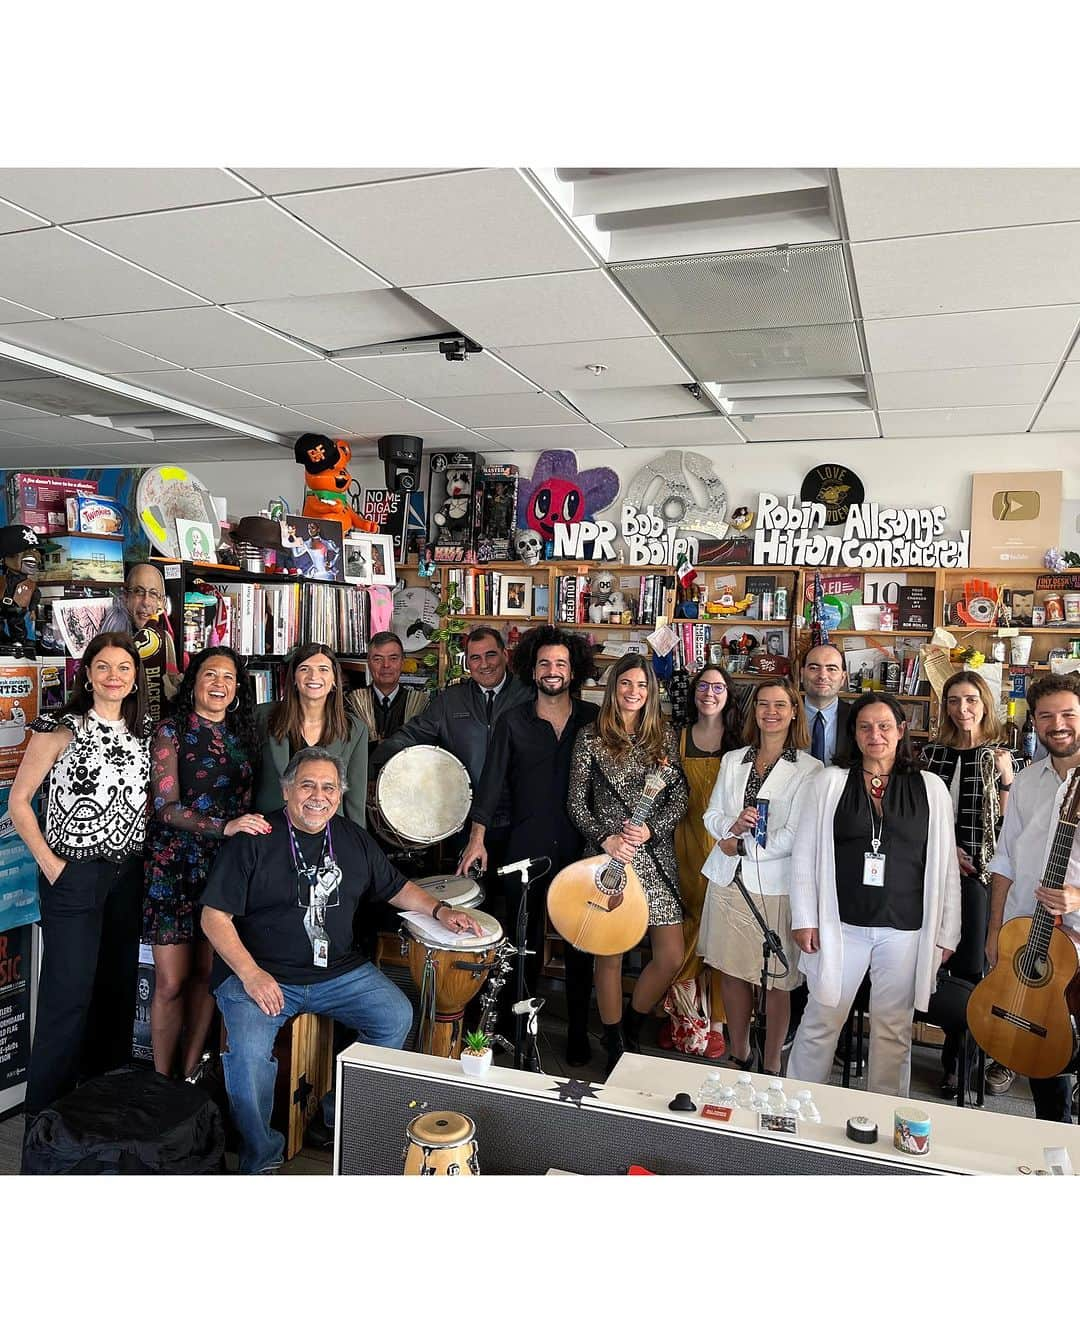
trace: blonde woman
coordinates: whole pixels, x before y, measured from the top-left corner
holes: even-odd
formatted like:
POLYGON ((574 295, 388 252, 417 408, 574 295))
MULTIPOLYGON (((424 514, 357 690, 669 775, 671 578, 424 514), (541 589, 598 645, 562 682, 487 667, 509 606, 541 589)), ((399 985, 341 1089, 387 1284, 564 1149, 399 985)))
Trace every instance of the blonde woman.
POLYGON ((751 1064, 750 1023, 754 985, 761 983, 763 933, 733 881, 737 873, 771 929, 779 934, 788 966, 771 957, 765 1005, 766 1033, 761 1071, 778 1075, 790 1016, 790 992, 803 980, 798 968, 799 950, 792 937, 789 894, 791 855, 807 782, 822 770, 822 764, 808 753, 809 735, 800 696, 787 680, 775 677, 755 685, 746 707, 743 725, 744 746, 726 753, 703 822, 717 843, 703 866, 709 885, 698 946, 706 962, 719 970, 729 1032, 732 1064, 745 1068, 751 1064), (755 838, 759 801, 768 803, 766 828, 762 843, 755 838))
POLYGON ((586 855, 604 852, 631 865, 648 897, 651 959, 640 976, 624 1015, 622 996, 622 955, 596 957, 596 992, 610 1071, 626 1048, 638 1053, 641 1022, 668 989, 683 960, 682 907, 673 832, 687 805, 687 782, 679 761, 678 742, 673 729, 662 720, 657 680, 646 657, 628 653, 609 672, 599 718, 578 733, 573 754, 567 807, 571 820, 586 840, 586 855), (642 791, 647 774, 665 761, 671 766, 668 780, 645 824, 633 826, 628 822, 642 791))

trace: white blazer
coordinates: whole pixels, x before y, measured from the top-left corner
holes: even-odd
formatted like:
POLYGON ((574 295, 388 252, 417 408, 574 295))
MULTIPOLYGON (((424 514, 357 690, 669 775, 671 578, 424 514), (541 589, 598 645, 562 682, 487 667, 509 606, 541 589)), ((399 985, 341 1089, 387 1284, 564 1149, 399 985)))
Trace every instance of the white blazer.
MULTIPOLYGON (((751 833, 743 836, 746 858, 724 855, 718 844, 714 846, 702 869, 703 874, 719 885, 730 884, 741 861, 741 877, 748 890, 761 894, 787 894, 790 888, 790 858, 808 781, 823 771, 821 762, 800 750, 794 763, 781 758, 775 763, 757 796, 769 804, 765 847, 758 847, 751 833)), ((743 810, 743 800, 751 766, 744 759, 748 748, 743 746, 724 754, 704 819, 705 828, 717 840, 729 835, 731 827, 743 810)))
MULTIPOLYGON (((833 823, 836 809, 849 777, 846 769, 832 767, 825 770, 807 791, 792 857, 791 904, 792 928, 818 927, 820 951, 800 954, 799 968, 805 973, 810 994, 828 1008, 839 1003, 843 969, 843 938, 837 898, 833 823)), ((920 772, 930 807, 924 878, 923 911, 916 966, 915 1007, 926 1011, 941 962, 941 946, 954 950, 959 941, 961 914, 960 879, 956 850, 954 818, 950 793, 941 779, 927 771, 920 772)))

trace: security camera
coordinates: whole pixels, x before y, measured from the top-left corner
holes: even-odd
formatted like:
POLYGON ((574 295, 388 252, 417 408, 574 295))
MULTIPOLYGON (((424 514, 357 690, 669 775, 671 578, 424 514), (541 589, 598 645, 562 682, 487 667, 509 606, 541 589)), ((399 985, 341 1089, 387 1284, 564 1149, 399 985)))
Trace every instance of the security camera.
POLYGON ((439 351, 448 362, 464 362, 470 354, 482 352, 482 346, 470 339, 462 336, 439 341, 439 351))

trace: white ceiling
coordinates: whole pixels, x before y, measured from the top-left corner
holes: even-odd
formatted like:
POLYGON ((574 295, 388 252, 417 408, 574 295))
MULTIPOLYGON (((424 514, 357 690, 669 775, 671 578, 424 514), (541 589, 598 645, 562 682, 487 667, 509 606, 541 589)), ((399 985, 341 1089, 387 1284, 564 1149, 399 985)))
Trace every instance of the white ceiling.
POLYGON ((221 434, 182 449, 205 460, 276 452, 306 428, 348 437, 367 452, 382 433, 420 433, 431 448, 532 451, 554 448, 640 449, 822 439, 931 437, 1080 430, 1080 358, 1072 355, 1080 318, 1080 169, 739 169, 265 168, 0 168, 0 359, 8 360, 0 374, 0 466, 30 460, 155 461, 177 456, 176 442, 117 410, 141 402, 221 426, 221 434), (463 362, 444 359, 434 338, 462 335, 483 348, 463 362), (90 387, 84 399, 47 380, 67 374, 90 387))

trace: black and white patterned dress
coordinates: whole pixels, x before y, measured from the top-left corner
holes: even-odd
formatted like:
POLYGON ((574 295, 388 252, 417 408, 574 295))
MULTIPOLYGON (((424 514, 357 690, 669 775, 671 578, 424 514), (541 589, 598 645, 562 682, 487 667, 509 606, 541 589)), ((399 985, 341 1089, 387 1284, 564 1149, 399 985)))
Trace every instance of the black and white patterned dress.
POLYGON ((135 738, 122 719, 110 722, 91 710, 84 716, 68 713, 44 713, 29 725, 34 732, 72 731, 73 737, 48 773, 44 836, 50 849, 60 857, 74 862, 101 859, 116 863, 143 849, 146 837, 150 770, 150 738, 135 738))
MULTIPOLYGON (((966 851, 977 867, 981 866, 983 834, 984 768, 996 777, 997 772, 991 763, 996 744, 985 744, 963 749, 932 742, 923 748, 923 767, 943 779, 952 796, 956 831, 956 843, 966 851), (991 761, 984 765, 988 756, 991 761)), ((1014 772, 1019 773, 1026 763, 1021 755, 1012 752, 1014 772)), ((991 857, 996 846, 997 836, 993 836, 988 850, 991 857)), ((989 885, 988 873, 979 871, 979 878, 989 885)))

